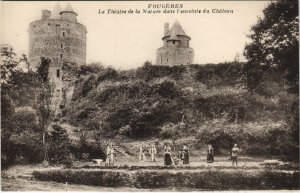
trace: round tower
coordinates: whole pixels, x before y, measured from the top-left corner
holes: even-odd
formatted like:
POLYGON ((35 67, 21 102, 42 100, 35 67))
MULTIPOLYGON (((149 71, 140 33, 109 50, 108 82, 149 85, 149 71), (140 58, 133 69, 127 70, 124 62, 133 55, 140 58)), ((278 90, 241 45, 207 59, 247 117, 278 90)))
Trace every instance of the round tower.
POLYGON ((29 53, 28 57, 31 69, 35 71, 40 61, 40 57, 48 57, 51 61, 49 69, 49 78, 52 85, 53 85, 51 95, 51 105, 56 115, 59 114, 64 107, 63 102, 65 98, 63 97, 72 91, 67 85, 69 80, 67 80, 65 74, 68 72, 63 72, 63 64, 67 63, 78 66, 86 64, 86 35, 87 31, 85 26, 77 22, 77 13, 72 8, 70 4, 68 4, 63 11, 57 3, 52 12, 46 10, 42 10, 41 19, 34 21, 29 24, 29 53))
POLYGON ((194 60, 194 50, 190 47, 189 46, 189 42, 191 39, 184 31, 178 21, 175 21, 175 22, 171 28, 170 30, 168 22, 164 24, 164 34, 162 39, 163 41, 163 46, 157 50, 156 64, 158 65, 162 65, 173 66, 180 65, 193 64, 194 60))
MULTIPOLYGON (((85 26, 77 22, 77 14, 72 8, 69 3, 64 10, 61 10, 59 5, 57 4, 52 12, 46 10, 42 10, 42 14, 41 19, 31 22, 29 26, 29 54, 28 58, 32 69, 35 70, 41 56, 47 57, 54 61, 57 59, 58 63, 68 62, 69 63, 75 63, 78 65, 84 65, 86 62, 86 35, 87 31, 85 26)), ((51 65, 58 65, 52 62, 51 65)))

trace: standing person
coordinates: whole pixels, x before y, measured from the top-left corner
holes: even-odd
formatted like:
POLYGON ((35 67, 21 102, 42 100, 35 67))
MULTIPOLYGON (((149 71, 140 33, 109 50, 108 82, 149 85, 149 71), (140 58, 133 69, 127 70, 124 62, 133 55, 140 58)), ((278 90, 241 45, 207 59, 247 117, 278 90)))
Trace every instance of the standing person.
POLYGON ((143 154, 144 154, 143 151, 143 145, 140 146, 139 155, 139 160, 142 161, 144 157, 143 154))
POLYGON ((143 150, 142 156, 142 160, 145 161, 147 161, 147 159, 146 155, 147 151, 145 147, 143 150))
POLYGON ((207 163, 213 163, 214 161, 214 151, 212 145, 209 144, 208 146, 207 155, 207 163))
POLYGON ((239 149, 237 146, 237 144, 234 144, 234 146, 231 151, 232 152, 231 156, 232 160, 232 165, 233 167, 235 161, 236 165, 237 166, 238 153, 239 149))
POLYGON ((169 145, 165 145, 164 150, 165 151, 164 154, 164 164, 165 166, 169 166, 172 165, 173 162, 171 156, 171 149, 169 145))
POLYGON ((183 151, 181 149, 178 153, 177 157, 179 160, 183 160, 183 151))
POLYGON ((110 164, 113 165, 114 165, 115 161, 115 152, 113 146, 111 146, 110 151, 110 164))
POLYGON ((106 151, 106 165, 109 166, 110 164, 110 148, 108 144, 106 151))
POLYGON ((183 162, 184 166, 185 164, 189 164, 189 149, 185 143, 183 145, 183 162))
POLYGON ((151 156, 151 161, 154 162, 156 161, 156 158, 157 150, 154 144, 153 144, 150 149, 149 152, 151 156))

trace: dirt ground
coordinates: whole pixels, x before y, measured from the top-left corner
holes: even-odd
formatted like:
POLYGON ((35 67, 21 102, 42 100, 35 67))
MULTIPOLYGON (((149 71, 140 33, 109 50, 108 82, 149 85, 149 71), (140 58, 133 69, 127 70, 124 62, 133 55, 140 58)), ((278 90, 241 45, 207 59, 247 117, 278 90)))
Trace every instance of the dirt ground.
MULTIPOLYGON (((41 165, 17 165, 1 172, 1 190, 4 191, 92 191, 115 192, 145 191, 147 192, 154 191, 151 189, 139 189, 132 187, 113 188, 107 187, 88 186, 86 185, 69 184, 67 185, 63 183, 52 182, 48 181, 46 182, 35 180, 32 175, 33 170, 41 170, 58 169, 61 167, 45 167, 41 165)), ((228 157, 218 157, 213 164, 207 164, 205 159, 191 158, 191 162, 190 167, 197 166, 213 167, 216 166, 231 166, 232 164, 228 157)), ((123 165, 132 166, 163 166, 163 158, 158 158, 157 162, 150 162, 149 160, 143 161, 132 161, 124 160, 120 157, 116 159, 116 166, 125 166, 123 165)), ((249 167, 258 166, 264 160, 260 158, 240 157, 238 168, 241 167, 245 168, 249 167)), ((155 189, 155 191, 198 191, 200 190, 174 189, 169 189, 155 189)), ((73 166, 93 165, 97 165, 91 162, 75 162, 73 166)))
MULTIPOLYGON (((126 157, 116 157, 115 160, 115 166, 126 166, 124 165, 131 166, 163 166, 164 162, 162 157, 158 157, 156 161, 157 162, 151 162, 149 157, 144 161, 139 161, 138 158, 134 159, 135 160, 124 158, 126 157)), ((192 167, 197 166, 231 166, 232 164, 231 160, 227 157, 226 156, 222 156, 220 157, 215 157, 215 162, 211 164, 207 164, 206 159, 206 157, 199 158, 193 157, 190 158, 190 165, 188 165, 192 167)), ((257 158, 247 157, 239 157, 238 162, 238 166, 243 167, 248 167, 259 166, 260 163, 264 161, 264 158, 256 157, 257 158)), ((93 165, 93 163, 91 162, 73 162, 74 166, 93 165)), ((182 161, 178 164, 182 166, 182 161)), ((103 161, 102 166, 104 163, 103 161)))

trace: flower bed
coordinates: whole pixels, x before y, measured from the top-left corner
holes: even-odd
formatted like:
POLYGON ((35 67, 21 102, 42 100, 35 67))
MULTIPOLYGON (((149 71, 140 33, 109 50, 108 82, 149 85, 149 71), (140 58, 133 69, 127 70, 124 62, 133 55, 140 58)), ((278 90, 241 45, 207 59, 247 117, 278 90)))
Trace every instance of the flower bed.
POLYGON ((77 184, 111 187, 119 187, 124 186, 142 188, 155 188, 182 187, 202 189, 213 190, 255 190, 278 189, 299 189, 299 171, 290 172, 280 171, 256 170, 243 170, 239 169, 233 170, 220 170, 216 169, 210 170, 162 170, 110 170, 86 169, 82 170, 78 169, 66 169, 62 170, 40 171, 34 171, 33 174, 36 179, 46 181, 53 181, 65 183, 65 182, 77 184))

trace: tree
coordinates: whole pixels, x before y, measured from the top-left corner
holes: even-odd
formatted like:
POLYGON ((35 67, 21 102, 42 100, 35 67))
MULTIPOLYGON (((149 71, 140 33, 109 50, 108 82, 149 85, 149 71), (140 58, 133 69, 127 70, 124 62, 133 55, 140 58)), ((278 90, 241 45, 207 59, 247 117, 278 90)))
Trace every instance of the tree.
POLYGON ((49 68, 51 60, 47 58, 43 57, 41 57, 40 62, 37 68, 38 80, 42 83, 46 84, 49 83, 49 68))
POLYGON ((10 140, 12 134, 11 129, 12 117, 14 113, 14 108, 11 102, 11 98, 7 95, 2 95, 1 98, 1 168, 5 168, 6 167, 14 161, 16 156, 16 152, 10 140))
POLYGON ((40 128, 38 127, 36 110, 35 110, 30 107, 21 107, 17 109, 16 110, 16 111, 12 117, 13 122, 12 124, 12 128, 13 132, 18 133, 20 133, 26 130, 29 130, 39 132, 40 130, 40 128))
POLYGON ((41 127, 43 131, 43 135, 44 155, 44 161, 47 161, 48 157, 48 147, 46 143, 46 130, 48 126, 50 123, 52 117, 51 106, 51 86, 49 80, 49 73, 50 59, 45 58, 41 56, 41 61, 37 69, 37 78, 40 83, 39 88, 37 92, 37 108, 38 110, 40 127, 41 127))
MULTIPOLYGON (((30 161, 35 161, 39 160, 34 158, 28 154, 33 150, 35 152, 39 152, 40 145, 35 146, 34 140, 42 140, 41 130, 45 134, 46 129, 51 119, 51 111, 50 107, 51 101, 51 87, 49 81, 49 70, 50 60, 46 58, 41 58, 41 63, 37 70, 37 73, 32 71, 23 71, 21 67, 24 63, 29 66, 26 55, 24 55, 20 58, 17 57, 12 47, 8 45, 1 45, 0 54, 1 52, 1 127, 2 159, 3 163, 11 164, 17 155, 29 155, 28 159, 30 161), (20 112, 14 112, 15 107, 24 106, 31 106, 37 110, 38 118, 39 120, 37 124, 36 120, 37 118, 35 113, 27 109, 20 112)), ((36 153, 30 154, 38 157, 36 153)))
POLYGON ((1 74, 0 83, 2 89, 4 85, 9 84, 10 79, 13 73, 13 72, 17 70, 18 60, 14 51, 12 47, 9 45, 4 44, 4 45, 1 44, 0 51, 1 57, 0 63, 1 74))
POLYGON ((249 36, 252 42, 246 45, 244 52, 245 57, 249 60, 246 66, 247 75, 250 85, 257 86, 260 81, 263 72, 272 67, 277 67, 281 69, 283 77, 288 81, 291 91, 298 92, 299 68, 298 70, 299 62, 299 34, 298 25, 299 21, 298 12, 298 0, 279 0, 271 3, 268 7, 263 10, 264 18, 259 18, 258 23, 251 28, 251 33, 249 36))
POLYGON ((58 125, 52 125, 52 129, 48 136, 47 137, 49 140, 49 158, 51 163, 58 163, 67 164, 67 165, 71 164, 70 155, 70 144, 71 146, 70 140, 69 140, 67 131, 63 128, 58 125))
POLYGON ((92 64, 84 65, 83 65, 78 68, 77 73, 78 77, 84 76, 90 74, 98 74, 105 70, 105 69, 102 64, 96 63, 90 63, 92 64))
POLYGON ((17 60, 16 55, 13 49, 10 45, 1 45, 0 50, 1 57, 0 64, 1 75, 0 79, 1 93, 1 166, 6 167, 14 161, 16 156, 16 152, 14 147, 10 140, 12 134, 11 130, 12 126, 12 117, 14 113, 14 105, 10 94, 13 89, 13 87, 10 82, 11 82, 11 78, 13 73, 16 69, 17 64, 18 64, 17 60))

